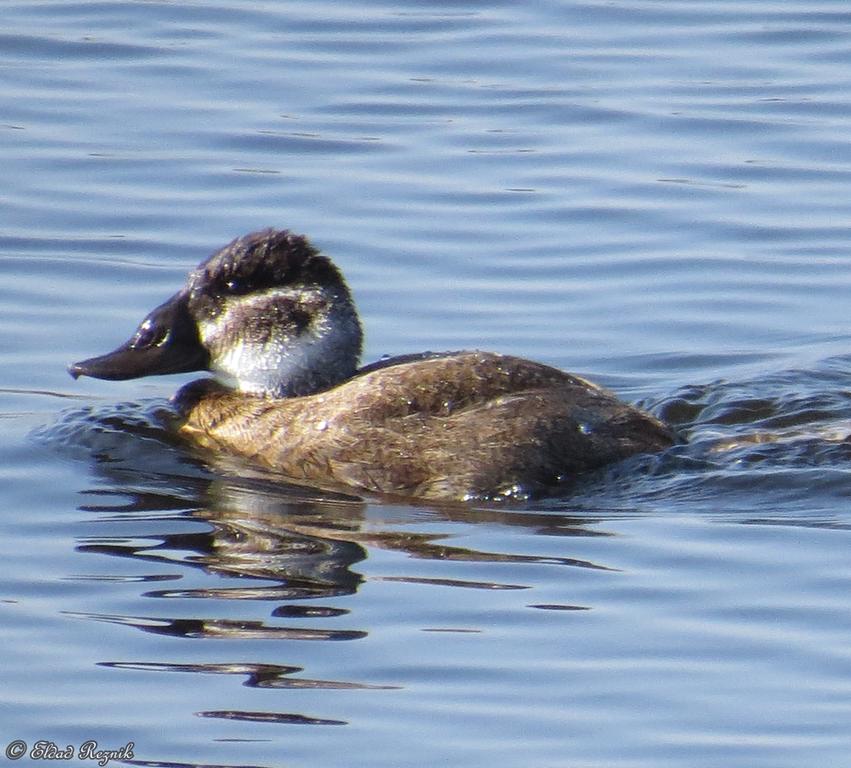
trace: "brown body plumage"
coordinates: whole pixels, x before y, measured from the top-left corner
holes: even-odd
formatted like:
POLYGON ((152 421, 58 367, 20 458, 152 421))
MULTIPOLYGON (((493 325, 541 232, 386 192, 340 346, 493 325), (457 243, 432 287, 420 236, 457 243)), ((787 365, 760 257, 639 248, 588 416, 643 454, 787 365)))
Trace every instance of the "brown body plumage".
POLYGON ((207 448, 230 451, 303 483, 347 485, 370 491, 437 499, 489 498, 541 493, 585 471, 638 453, 657 451, 672 444, 671 430, 648 415, 615 399, 614 395, 579 378, 527 360, 481 352, 466 352, 384 367, 354 377, 341 385, 318 394, 283 400, 241 394, 206 382, 189 388, 177 401, 184 415, 181 432, 207 448))

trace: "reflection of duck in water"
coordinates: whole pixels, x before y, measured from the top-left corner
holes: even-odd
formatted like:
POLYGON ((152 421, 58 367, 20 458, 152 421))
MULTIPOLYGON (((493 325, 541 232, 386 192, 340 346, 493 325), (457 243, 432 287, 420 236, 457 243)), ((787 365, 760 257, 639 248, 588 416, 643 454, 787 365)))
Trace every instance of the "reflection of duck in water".
POLYGON ((286 231, 265 230, 235 240, 191 272, 184 288, 146 317, 128 342, 111 353, 71 365, 71 375, 118 379, 209 369, 233 381, 236 390, 206 380, 188 385, 175 398, 183 419, 179 431, 201 445, 234 453, 306 483, 354 486, 365 490, 436 499, 472 499, 540 493, 582 472, 635 454, 660 450, 675 442, 674 434, 661 422, 584 379, 524 359, 481 352, 410 355, 382 361, 358 369, 362 332, 349 290, 338 269, 303 238, 286 231))

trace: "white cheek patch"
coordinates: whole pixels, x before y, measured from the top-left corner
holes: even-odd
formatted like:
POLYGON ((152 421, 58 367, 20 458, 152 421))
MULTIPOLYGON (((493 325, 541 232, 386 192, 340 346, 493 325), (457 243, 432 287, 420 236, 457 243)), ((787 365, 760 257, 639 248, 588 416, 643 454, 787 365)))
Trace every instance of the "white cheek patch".
POLYGON ((211 351, 211 370, 224 377, 228 383, 245 392, 262 393, 278 390, 283 382, 295 377, 302 371, 305 364, 304 347, 299 344, 285 344, 278 340, 272 340, 266 343, 250 341, 223 333, 221 328, 211 324, 201 330, 202 339, 211 351))
POLYGON ((304 392, 352 373, 359 348, 359 328, 346 316, 338 318, 328 316, 333 307, 318 289, 313 295, 305 286, 296 289, 273 288, 253 295, 245 295, 226 300, 214 317, 198 321, 198 330, 201 341, 210 354, 210 369, 244 392, 271 393, 304 392), (299 311, 311 320, 300 335, 293 336, 294 327, 287 315, 287 311, 299 311), (346 361, 340 367, 345 369, 342 374, 335 375, 333 370, 340 360, 346 361), (276 318, 281 318, 281 328, 269 327, 276 318), (332 376, 326 376, 330 367, 332 376))
POLYGON ((247 353, 246 345, 242 341, 238 341, 232 345, 225 348, 224 353, 217 357, 213 362, 215 369, 232 375, 236 375, 238 371, 245 369, 248 361, 253 356, 247 353))

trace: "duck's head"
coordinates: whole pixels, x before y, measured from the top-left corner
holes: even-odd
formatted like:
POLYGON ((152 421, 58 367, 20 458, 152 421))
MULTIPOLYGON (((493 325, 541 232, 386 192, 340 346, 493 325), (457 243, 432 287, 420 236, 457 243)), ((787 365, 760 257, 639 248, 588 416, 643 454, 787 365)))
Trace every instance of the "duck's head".
POLYGON ((276 396, 299 396, 325 389, 350 377, 356 371, 362 344, 361 328, 348 287, 338 269, 302 236, 270 229, 236 239, 192 270, 183 288, 147 315, 127 342, 110 353, 73 364, 68 369, 74 378, 84 375, 103 379, 120 380, 152 375, 208 370, 221 374, 243 391, 276 396))

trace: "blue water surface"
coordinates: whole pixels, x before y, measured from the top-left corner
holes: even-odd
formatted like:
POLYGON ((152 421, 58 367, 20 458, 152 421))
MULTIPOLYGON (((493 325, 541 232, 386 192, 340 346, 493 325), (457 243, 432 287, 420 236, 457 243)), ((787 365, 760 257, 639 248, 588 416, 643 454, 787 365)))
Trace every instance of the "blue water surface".
POLYGON ((147 766, 467 766, 599 768, 851 766, 851 477, 848 470, 851 255, 851 9, 841 0, 624 0, 617 2, 319 2, 7 0, 0 32, 0 641, 0 747, 24 741, 22 764, 45 764, 30 751, 40 739, 77 750, 89 739, 147 766), (171 442, 154 416, 187 376, 114 383, 67 377, 67 363, 115 348, 145 314, 177 289, 189 268, 234 237, 270 225, 308 234, 346 273, 367 330, 365 361, 403 352, 479 348, 521 355, 591 377, 674 424, 687 442, 660 456, 639 457, 588 477, 564 497, 491 507, 406 504, 295 489, 237 463, 211 466, 171 442))

